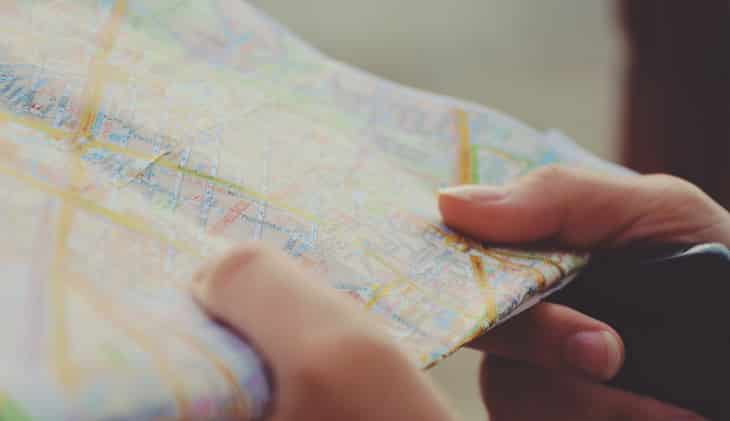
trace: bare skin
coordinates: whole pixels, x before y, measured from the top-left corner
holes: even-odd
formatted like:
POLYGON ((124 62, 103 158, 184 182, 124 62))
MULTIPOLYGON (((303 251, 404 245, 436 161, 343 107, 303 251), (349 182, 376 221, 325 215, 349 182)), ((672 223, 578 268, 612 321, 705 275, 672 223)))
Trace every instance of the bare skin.
MULTIPOLYGON (((378 328, 375 320, 282 254, 257 245, 242 246, 201 270, 195 281, 195 298, 212 315, 224 321, 251 339, 272 367, 278 396, 271 417, 276 420, 399 420, 442 421, 457 419, 433 384, 378 328)), ((505 243, 522 243, 550 239, 566 245, 590 248, 610 248, 645 242, 684 242, 717 241, 730 245, 730 214, 692 185, 668 176, 608 178, 573 170, 553 167, 537 171, 509 187, 463 186, 443 191, 438 202, 446 224, 480 239, 505 243)), ((703 419, 689 412, 648 398, 609 388, 600 383, 612 377, 622 365, 624 349, 620 337, 610 326, 565 307, 544 302, 470 345, 490 353, 480 372, 484 400, 495 420, 648 420, 703 419)))

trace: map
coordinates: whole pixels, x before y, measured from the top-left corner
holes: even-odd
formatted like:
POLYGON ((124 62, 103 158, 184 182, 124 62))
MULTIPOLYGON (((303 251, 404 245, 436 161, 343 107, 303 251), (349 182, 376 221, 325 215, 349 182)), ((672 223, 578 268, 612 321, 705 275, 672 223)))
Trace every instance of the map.
POLYGON ((0 269, 4 275, 0 304, 3 345, 0 349, 0 420, 69 420, 256 419, 265 412, 272 395, 261 360, 246 343, 208 319, 192 301, 187 285, 202 262, 245 240, 261 240, 285 251, 382 320, 384 329, 425 369, 566 281, 585 263, 588 256, 563 252, 537 252, 493 247, 466 239, 442 225, 435 203, 438 188, 465 183, 505 184, 537 167, 555 162, 600 164, 558 134, 543 134, 514 119, 487 108, 402 87, 330 59, 245 3, 237 0, 8 0, 0 2, 0 193, 2 197, 0 269))

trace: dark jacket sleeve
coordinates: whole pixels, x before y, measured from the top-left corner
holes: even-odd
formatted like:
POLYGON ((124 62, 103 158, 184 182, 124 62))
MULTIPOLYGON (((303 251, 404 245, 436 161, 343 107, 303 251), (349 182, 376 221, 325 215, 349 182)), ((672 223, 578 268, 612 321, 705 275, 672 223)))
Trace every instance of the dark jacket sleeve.
POLYGON ((679 0, 619 0, 620 19, 625 30, 628 56, 621 132, 624 163, 641 172, 667 172, 687 179, 699 186, 727 208, 730 208, 730 2, 726 0, 706 0, 694 2, 679 0))

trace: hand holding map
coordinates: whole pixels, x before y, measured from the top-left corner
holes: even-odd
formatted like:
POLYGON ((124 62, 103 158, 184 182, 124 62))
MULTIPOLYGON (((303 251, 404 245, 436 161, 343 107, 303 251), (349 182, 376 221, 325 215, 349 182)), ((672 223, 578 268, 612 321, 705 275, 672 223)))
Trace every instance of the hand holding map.
POLYGON ((553 251, 536 252, 493 247, 464 238, 442 225, 434 202, 438 188, 465 183, 503 184, 538 167, 555 162, 588 165, 576 146, 554 134, 545 136, 515 120, 485 108, 397 86, 327 58, 244 3, 234 0, 210 0, 190 2, 123 0, 6 1, 0 8, 0 190, 4 195, 0 262, 6 281, 0 303, 5 344, 0 351, 0 414, 12 413, 15 419, 222 419, 260 415, 271 397, 261 361, 248 345, 207 318, 192 302, 188 289, 194 271, 208 258, 246 240, 262 241, 287 253, 376 316, 385 331, 422 367, 428 367, 568 280, 586 262, 586 255, 553 251))

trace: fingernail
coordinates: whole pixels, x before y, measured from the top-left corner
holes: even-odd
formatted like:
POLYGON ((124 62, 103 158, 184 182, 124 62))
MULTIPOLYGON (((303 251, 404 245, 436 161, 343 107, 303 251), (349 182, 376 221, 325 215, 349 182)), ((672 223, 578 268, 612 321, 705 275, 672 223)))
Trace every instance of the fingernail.
POLYGON ((584 372, 602 379, 608 379, 614 376, 619 369, 622 361, 620 344, 614 335, 607 331, 594 331, 577 333, 569 338, 564 345, 565 358, 568 363, 584 372))
POLYGON ((504 199, 508 195, 509 191, 508 187, 500 186, 478 185, 460 185, 439 190, 439 195, 452 197, 464 200, 482 202, 490 202, 504 199))

